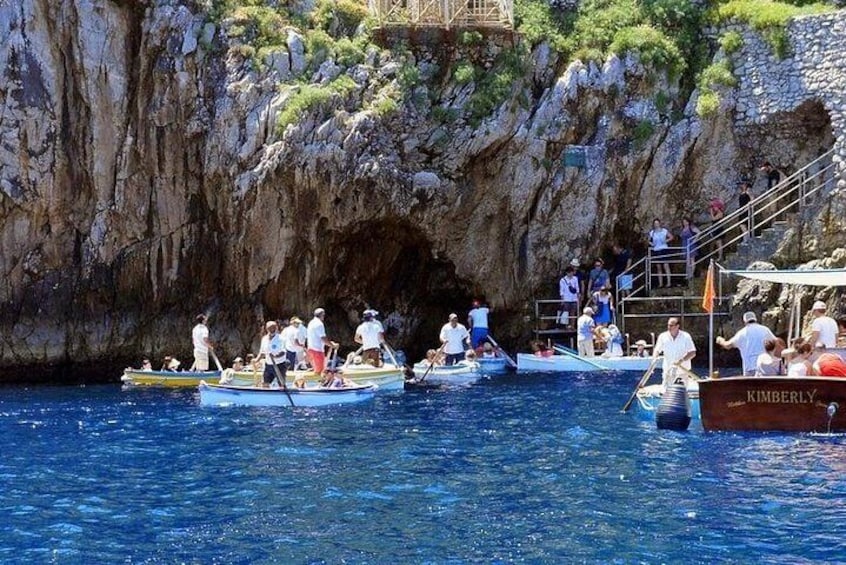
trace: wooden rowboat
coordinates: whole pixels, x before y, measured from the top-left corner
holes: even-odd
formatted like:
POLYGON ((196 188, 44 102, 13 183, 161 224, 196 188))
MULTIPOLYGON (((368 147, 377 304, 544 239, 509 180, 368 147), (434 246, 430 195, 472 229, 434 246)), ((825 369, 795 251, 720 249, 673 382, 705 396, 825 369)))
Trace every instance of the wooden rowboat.
POLYGON ((280 407, 316 407, 360 402, 373 398, 377 387, 371 385, 336 388, 322 388, 318 387, 301 389, 290 387, 286 390, 281 388, 264 388, 223 385, 217 385, 201 382, 199 386, 201 406, 231 406, 280 407))
POLYGON ((481 372, 479 363, 472 361, 461 361, 453 365, 435 365, 430 368, 430 364, 424 360, 415 364, 413 368, 416 380, 422 379, 425 374, 425 382, 434 385, 451 384, 456 385, 473 384, 486 376, 481 372))
MULTIPOLYGON (((403 369, 392 364, 386 363, 381 367, 377 368, 367 364, 342 366, 341 373, 345 378, 357 385, 372 385, 377 386, 380 392, 389 391, 403 390, 404 374, 403 369)), ((238 386, 256 386, 262 383, 262 371, 245 370, 232 373, 232 380, 231 385, 238 386)), ((311 370, 297 370, 286 372, 286 382, 290 384, 297 380, 302 380, 307 388, 315 386, 322 380, 311 370)))
POLYGON ((147 371, 139 369, 126 368, 121 378, 122 383, 127 387, 140 386, 173 387, 196 387, 202 379, 210 383, 218 383, 222 374, 221 371, 147 371))

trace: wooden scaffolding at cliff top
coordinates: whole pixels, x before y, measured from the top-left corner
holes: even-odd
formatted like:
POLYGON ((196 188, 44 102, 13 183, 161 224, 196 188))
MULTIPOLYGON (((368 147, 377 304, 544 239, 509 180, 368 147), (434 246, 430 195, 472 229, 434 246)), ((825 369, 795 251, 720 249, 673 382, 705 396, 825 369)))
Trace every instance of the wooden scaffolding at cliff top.
POLYGON ((490 28, 513 29, 513 0, 368 0, 369 11, 377 20, 380 26, 428 26, 446 28, 490 28))

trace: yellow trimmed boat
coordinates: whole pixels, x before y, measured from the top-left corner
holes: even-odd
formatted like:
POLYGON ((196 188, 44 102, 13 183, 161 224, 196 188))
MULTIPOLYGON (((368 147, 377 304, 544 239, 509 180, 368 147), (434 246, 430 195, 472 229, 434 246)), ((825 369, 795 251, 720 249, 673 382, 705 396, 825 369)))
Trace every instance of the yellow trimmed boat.
POLYGON ((155 371, 138 369, 126 368, 121 378, 122 383, 127 387, 138 386, 177 387, 198 387, 201 380, 214 384, 218 383, 222 375, 221 371, 155 371))

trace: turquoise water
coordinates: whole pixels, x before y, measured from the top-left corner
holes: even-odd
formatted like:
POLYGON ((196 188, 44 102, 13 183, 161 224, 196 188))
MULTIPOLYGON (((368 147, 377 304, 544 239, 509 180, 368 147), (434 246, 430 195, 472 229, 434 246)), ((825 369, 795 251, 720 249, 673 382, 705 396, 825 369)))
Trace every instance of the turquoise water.
POLYGON ((846 461, 843 436, 723 434, 661 432, 632 414, 619 413, 638 376, 562 376, 520 375, 458 389, 384 395, 364 404, 316 409, 200 408, 194 391, 148 390, 121 392, 118 386, 0 389, 0 428, 4 449, 0 464, 0 562, 113 563, 183 562, 202 563, 551 563, 574 562, 625 563, 801 562, 846 560, 846 461))

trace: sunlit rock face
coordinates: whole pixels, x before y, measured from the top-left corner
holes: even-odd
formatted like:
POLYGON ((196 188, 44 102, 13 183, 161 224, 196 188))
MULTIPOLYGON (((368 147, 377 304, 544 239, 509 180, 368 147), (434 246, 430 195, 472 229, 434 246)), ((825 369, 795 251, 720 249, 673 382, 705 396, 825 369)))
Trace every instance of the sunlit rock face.
MULTIPOLYGON (((521 347, 528 333, 533 298, 553 297, 562 268, 574 256, 585 263, 606 252, 615 238, 640 251, 652 217, 675 226, 685 214, 704 221, 706 200, 714 194, 733 202, 738 179, 755 173, 764 142, 770 159, 802 163, 841 139, 842 104, 806 84, 808 94, 761 110, 749 124, 749 99, 726 96, 720 116, 703 122, 694 115, 694 99, 680 101, 679 85, 628 56, 610 58, 601 66, 577 62, 566 66, 544 45, 538 46, 504 102, 481 119, 470 119, 466 108, 478 85, 451 81, 445 69, 465 55, 488 67, 507 45, 494 37, 475 54, 447 50, 421 36, 410 61, 396 61, 388 50, 371 49, 364 63, 345 69, 332 60, 310 69, 302 37, 291 29, 285 47, 256 66, 233 49, 224 27, 208 21, 192 1, 123 2, 28 0, 0 5, 0 255, 0 366, 62 367, 70 363, 97 363, 112 370, 143 356, 190 355, 189 332, 195 313, 210 312, 212 335, 225 359, 255 349, 262 320, 296 314, 307 319, 316 306, 326 307, 329 336, 349 346, 363 307, 379 309, 393 344, 417 354, 437 343, 437 330, 452 310, 463 318, 475 296, 492 304, 495 335, 508 346, 521 347), (297 93, 297 81, 328 84, 344 74, 354 83, 280 129, 276 120, 297 93), (420 70, 417 84, 400 88, 402 66, 410 64, 420 70), (782 134, 784 122, 806 124, 802 139, 782 134), (734 107, 739 99, 746 106, 741 120, 734 107)), ((794 85, 806 66, 776 67, 794 85)))

